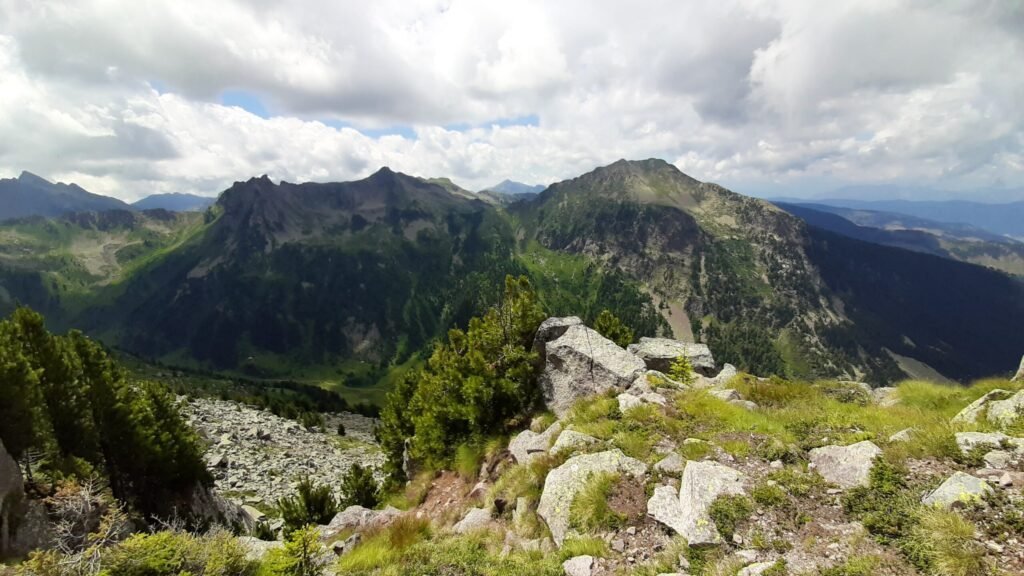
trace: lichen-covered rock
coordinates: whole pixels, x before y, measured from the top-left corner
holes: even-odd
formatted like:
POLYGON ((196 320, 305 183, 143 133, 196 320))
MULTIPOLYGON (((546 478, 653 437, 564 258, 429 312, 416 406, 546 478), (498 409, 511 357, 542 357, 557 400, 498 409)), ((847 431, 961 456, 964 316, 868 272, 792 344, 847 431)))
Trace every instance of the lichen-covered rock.
POLYGON ((960 504, 965 505, 979 500, 986 494, 992 491, 988 483, 981 479, 962 472, 957 471, 932 492, 923 498, 922 503, 926 505, 947 508, 960 504))
POLYGON ((564 430, 558 437, 555 443, 551 448, 551 454, 555 455, 563 453, 572 453, 581 450, 600 441, 595 437, 572 430, 564 430))
POLYGON ((565 576, 591 576, 594 562, 594 557, 587 555, 572 557, 565 561, 562 565, 565 576))
POLYGON ((864 441, 846 446, 839 446, 835 445, 822 447, 811 450, 809 454, 811 464, 825 480, 842 488, 847 489, 868 484, 870 470, 876 457, 882 452, 878 446, 869 441, 864 441))
POLYGON ((508 449, 518 464, 525 464, 542 455, 548 453, 553 441, 563 431, 560 422, 555 422, 542 433, 536 433, 530 430, 525 430, 521 432, 510 441, 508 449))
POLYGON ((401 511, 396 508, 389 506, 382 510, 373 510, 356 505, 349 507, 335 515, 328 525, 320 527, 322 539, 329 540, 344 531, 350 529, 361 530, 371 528, 378 528, 389 524, 401 515, 401 511))
POLYGON ((595 331, 582 325, 568 326, 563 335, 546 344, 545 367, 539 379, 546 406, 559 417, 564 416, 576 401, 582 398, 603 393, 611 389, 624 389, 631 385, 636 378, 645 371, 645 365, 640 359, 624 350, 595 331))
POLYGON ((546 353, 546 344, 562 336, 569 327, 574 326, 583 325, 582 321, 579 317, 573 316, 567 317, 551 317, 542 322, 538 328, 534 339, 532 348, 540 357, 542 362, 546 353))
POLYGON ((745 567, 738 572, 736 576, 760 576, 765 573, 777 564, 774 562, 756 562, 745 567))
POLYGON ((629 393, 623 393, 616 396, 620 412, 624 413, 643 404, 643 402, 640 398, 629 393))
POLYGON ((490 524, 491 516, 489 510, 482 508, 471 508, 463 518, 451 528, 455 533, 464 534, 485 528, 490 524))
POLYGON ((656 520, 674 530, 685 538, 689 545, 696 547, 721 544, 722 540, 714 523, 710 518, 709 511, 712 504, 720 495, 744 495, 745 474, 715 462, 688 461, 684 469, 678 494, 669 486, 658 486, 648 504, 648 514, 656 520))
POLYGON ((710 350, 706 344, 690 343, 664 338, 656 338, 642 337, 638 343, 628 345, 628 351, 642 359, 649 369, 668 373, 673 362, 681 356, 686 357, 695 371, 702 374, 711 375, 716 367, 710 350))
POLYGON ((983 432, 960 432, 955 434, 955 440, 958 447, 962 453, 966 454, 978 445, 987 445, 994 448, 1000 446, 1004 443, 1014 447, 1015 451, 1020 452, 1024 452, 1024 438, 1014 438, 1000 432, 985 433, 983 432))
POLYGON ((1024 390, 1022 390, 1004 400, 990 401, 987 414, 988 422, 1002 426, 1007 426, 1011 424, 1021 417, 1024 412, 1024 390))
POLYGON ((955 423, 975 423, 989 403, 1009 398, 1012 393, 1002 389, 994 389, 974 401, 963 409, 950 420, 955 423))
POLYGON ((681 474, 685 467, 686 461, 677 452, 673 452, 652 466, 655 470, 665 474, 676 475, 681 474))
POLYGON ((556 544, 561 546, 569 532, 569 511, 573 500, 592 474, 605 473, 616 473, 639 477, 646 473, 646 465, 642 462, 627 456, 620 450, 616 449, 602 452, 572 457, 560 466, 552 470, 546 478, 537 510, 538 514, 546 523, 556 544))

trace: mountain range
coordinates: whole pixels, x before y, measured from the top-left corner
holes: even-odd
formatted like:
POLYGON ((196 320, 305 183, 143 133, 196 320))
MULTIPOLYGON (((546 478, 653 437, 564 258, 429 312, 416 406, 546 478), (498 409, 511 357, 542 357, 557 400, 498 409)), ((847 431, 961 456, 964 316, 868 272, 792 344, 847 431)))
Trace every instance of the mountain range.
POLYGON ((144 210, 159 209, 173 211, 201 211, 212 205, 217 199, 189 194, 155 194, 129 204, 115 198, 92 193, 75 184, 54 183, 24 170, 18 178, 0 179, 0 221, 34 216, 53 217, 82 212, 99 212, 111 210, 144 210))
MULTIPOLYGON (((877 212, 895 213, 936 222, 966 225, 994 234, 1024 239, 1024 201, 1005 203, 986 203, 954 200, 934 201, 885 200, 829 199, 816 199, 811 202, 820 205, 877 212)), ((808 201, 780 197, 779 201, 789 203, 807 203, 808 201)))
POLYGON ((55 328, 79 327, 111 345, 162 362, 263 378, 292 378, 330 384, 355 397, 375 399, 397 373, 418 362, 436 339, 497 301, 505 274, 528 275, 550 315, 579 315, 589 322, 607 308, 643 336, 663 335, 706 341, 719 359, 757 373, 804 377, 833 376, 885 383, 931 369, 958 381, 1012 370, 1024 347, 1024 285, 1002 272, 941 256, 870 242, 813 225, 772 204, 693 179, 662 160, 618 161, 513 202, 464 190, 445 179, 422 179, 383 169, 360 181, 334 183, 275 183, 264 176, 234 183, 204 212, 118 210, 21 219, 0 224, 0 312, 24 302, 45 313, 55 328))

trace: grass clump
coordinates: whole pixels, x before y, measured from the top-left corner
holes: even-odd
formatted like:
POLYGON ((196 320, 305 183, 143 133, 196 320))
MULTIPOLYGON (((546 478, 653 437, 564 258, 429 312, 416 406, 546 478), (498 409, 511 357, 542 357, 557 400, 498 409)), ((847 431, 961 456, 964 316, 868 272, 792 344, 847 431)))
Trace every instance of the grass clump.
POLYGON ((752 491, 751 495, 755 502, 763 506, 771 508, 778 507, 788 502, 788 496, 785 490, 776 484, 767 483, 763 483, 756 486, 752 491))
POLYGON ((879 540, 884 543, 897 542, 907 537, 916 520, 915 515, 919 506, 916 494, 909 489, 906 479, 908 472, 901 464, 894 463, 885 458, 877 458, 870 472, 868 486, 858 486, 847 491, 843 497, 843 506, 845 511, 861 521, 866 529, 879 540))
POLYGON ((576 556, 587 555, 595 557, 604 557, 608 556, 610 552, 608 544, 602 538, 589 537, 584 538, 570 538, 565 541, 559 551, 559 558, 563 561, 576 556))
POLYGON ((474 443, 465 443, 458 446, 454 459, 454 469, 465 481, 475 481, 479 472, 484 456, 484 450, 482 445, 474 443))
POLYGON ((611 473, 593 474, 573 500, 570 507, 570 525, 579 530, 586 532, 593 532, 598 530, 615 528, 621 526, 625 519, 623 515, 613 510, 609 503, 610 496, 621 476, 611 473))
POLYGON ((429 520, 408 516, 401 516, 387 527, 375 534, 364 535, 364 540, 352 551, 342 556, 337 565, 339 572, 345 574, 371 571, 389 566, 398 560, 405 550, 430 537, 432 533, 429 520))
POLYGON ((848 560, 842 564, 833 567, 820 569, 817 574, 820 576, 873 576, 881 563, 879 558, 872 556, 859 556, 848 560))
POLYGON ((993 573, 985 558, 985 549, 975 538, 976 526, 955 511, 936 508, 928 508, 923 511, 903 547, 910 560, 921 569, 931 573, 946 576, 982 576, 993 573))
POLYGON ((309 525, 321 525, 328 524, 338 512, 338 503, 330 487, 325 485, 317 485, 308 477, 302 477, 299 482, 295 494, 281 498, 277 504, 277 508, 285 524, 284 529, 286 534, 309 525))
POLYGON ((709 508, 709 514, 721 536, 727 541, 731 541, 738 526, 750 517, 754 509, 752 501, 744 496, 725 495, 716 498, 709 508))

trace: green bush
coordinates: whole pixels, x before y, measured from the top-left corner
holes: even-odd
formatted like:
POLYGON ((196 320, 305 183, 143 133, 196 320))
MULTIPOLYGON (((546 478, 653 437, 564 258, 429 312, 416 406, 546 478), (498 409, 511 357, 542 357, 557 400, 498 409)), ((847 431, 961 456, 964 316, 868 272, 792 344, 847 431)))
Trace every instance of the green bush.
POLYGON ((328 524, 338 512, 338 504, 330 487, 325 485, 317 485, 308 477, 302 477, 299 482, 295 494, 280 499, 277 504, 277 508, 285 525, 284 529, 286 534, 290 534, 307 526, 328 524))
POLYGON ((594 323, 594 330, 615 343, 619 346, 625 348, 634 341, 634 331, 626 325, 608 309, 604 309, 598 315, 594 323))
POLYGON ((870 472, 869 485, 852 488, 845 493, 842 500, 845 511, 860 520, 868 531, 882 542, 893 542, 907 537, 916 522, 915 516, 918 506, 918 498, 908 487, 906 480, 908 473, 903 466, 889 461, 885 458, 877 458, 874 463, 870 472))
POLYGON ((881 563, 878 558, 870 556, 862 556, 854 558, 848 560, 842 564, 833 567, 820 569, 818 572, 819 576, 872 576, 876 573, 876 569, 881 563))
POLYGON ((362 466, 358 464, 354 464, 345 475, 342 481, 341 490, 342 496, 338 508, 342 509, 356 505, 371 509, 377 506, 380 501, 380 488, 373 475, 373 470, 362 466))
POLYGON ((783 505, 788 501, 788 497, 785 491, 779 485, 764 483, 756 486, 752 491, 751 495, 755 502, 763 506, 770 507, 775 507, 783 505))
POLYGON ((731 541, 739 524, 749 518, 753 511, 753 505, 750 499, 744 496, 725 495, 716 498, 709 509, 709 514, 719 533, 727 541, 731 541))
POLYGON ((439 469, 450 465, 453 455, 450 447, 504 433, 521 426, 526 417, 538 404, 540 395, 536 382, 537 354, 532 351, 532 340, 544 315, 533 289, 525 277, 516 278, 506 277, 504 296, 499 305, 491 309, 481 318, 471 318, 467 330, 449 330, 447 343, 437 345, 424 368, 401 379, 388 395, 378 430, 378 436, 388 456, 388 473, 394 477, 401 477, 403 457, 408 443, 408 456, 430 469, 439 469))
POLYGON ((181 532, 164 531, 151 534, 136 534, 103 553, 101 562, 104 574, 111 576, 178 576, 186 573, 195 576, 252 576, 256 572, 257 564, 247 559, 246 551, 239 542, 227 532, 220 531, 199 537, 181 532))
POLYGON ((261 571, 261 576, 321 576, 326 573, 329 561, 325 546, 321 543, 319 531, 315 527, 309 526, 293 531, 284 547, 270 552, 265 559, 261 571))
POLYGON ((679 356, 671 363, 668 376, 681 383, 688 385, 692 383, 695 377, 691 361, 685 356, 679 356))

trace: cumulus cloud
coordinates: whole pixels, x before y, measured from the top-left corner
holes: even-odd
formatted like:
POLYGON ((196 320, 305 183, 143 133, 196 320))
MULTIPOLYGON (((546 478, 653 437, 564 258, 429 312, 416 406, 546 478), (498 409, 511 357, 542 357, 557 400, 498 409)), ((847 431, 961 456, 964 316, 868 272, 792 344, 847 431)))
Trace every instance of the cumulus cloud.
POLYGON ((562 2, 451 0, 340 2, 301 0, 75 0, 0 0, 0 175, 28 170, 128 199, 168 191, 214 194, 237 180, 260 174, 292 181, 352 179, 386 166, 420 176, 447 176, 474 190, 507 178, 547 184, 621 158, 663 157, 695 176, 751 193, 811 194, 846 184, 891 183, 969 191, 996 186, 1021 189, 1024 177, 1024 77, 1012 73, 1011 63, 1024 61, 1024 8, 1014 3, 963 0, 939 4, 922 0, 724 0, 711 2, 566 0, 562 2), (221 104, 222 94, 241 91, 261 100, 269 118, 221 104))

